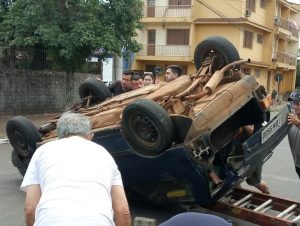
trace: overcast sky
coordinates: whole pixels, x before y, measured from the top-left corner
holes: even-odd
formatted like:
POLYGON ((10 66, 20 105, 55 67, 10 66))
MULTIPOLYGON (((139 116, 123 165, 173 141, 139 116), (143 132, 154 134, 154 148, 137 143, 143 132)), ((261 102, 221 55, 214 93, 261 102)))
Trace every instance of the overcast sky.
POLYGON ((289 2, 300 4, 300 0, 286 0, 289 2))

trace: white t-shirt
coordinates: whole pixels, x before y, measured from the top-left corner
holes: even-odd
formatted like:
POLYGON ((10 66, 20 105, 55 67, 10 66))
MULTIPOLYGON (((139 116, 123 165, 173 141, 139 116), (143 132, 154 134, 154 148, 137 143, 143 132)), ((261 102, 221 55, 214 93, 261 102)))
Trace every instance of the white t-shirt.
POLYGON ((118 185, 123 186, 120 173, 114 160, 110 154, 102 147, 95 143, 78 136, 71 137, 49 142, 37 149, 32 158, 20 188, 25 192, 28 185, 39 184, 41 188, 42 195, 37 207, 35 215, 36 219, 34 226, 59 226, 57 225, 66 226, 86 225, 93 226, 107 226, 114 225, 113 218, 112 202, 110 193, 112 185, 118 185))

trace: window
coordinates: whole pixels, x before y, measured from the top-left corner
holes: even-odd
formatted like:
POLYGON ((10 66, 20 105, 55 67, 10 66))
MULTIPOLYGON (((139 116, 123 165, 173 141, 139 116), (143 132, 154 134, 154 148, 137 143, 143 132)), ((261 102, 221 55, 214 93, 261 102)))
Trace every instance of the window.
POLYGON ((246 0, 246 9, 249 9, 253 12, 255 12, 255 7, 256 3, 255 5, 255 0, 246 0))
POLYGON ((249 68, 241 68, 241 70, 244 74, 249 75, 251 74, 251 69, 249 68))
POLYGON ((155 0, 147 0, 147 6, 155 6, 155 0))
POLYGON ((156 30, 148 30, 148 36, 147 51, 147 55, 155 55, 155 51, 156 37, 156 30))
POLYGON ((244 34, 243 47, 247 48, 251 48, 252 50, 253 46, 253 36, 254 36, 253 32, 245 30, 244 29, 244 34))
POLYGON ((167 29, 167 45, 189 45, 189 36, 190 30, 188 29, 167 29))
POLYGON ((255 69, 255 75, 258 79, 260 76, 260 69, 255 69))
POLYGON ((154 30, 148 30, 148 44, 155 44, 156 35, 156 31, 154 30))
POLYGON ((175 7, 176 6, 190 6, 191 4, 191 0, 169 0, 169 6, 175 7))
POLYGON ((260 7, 264 9, 265 7, 266 0, 260 0, 260 7))
POLYGON ((263 44, 264 40, 264 36, 260 34, 257 34, 257 43, 262 44, 263 44))
POLYGON ((147 0, 147 16, 150 17, 155 17, 155 0, 147 0))

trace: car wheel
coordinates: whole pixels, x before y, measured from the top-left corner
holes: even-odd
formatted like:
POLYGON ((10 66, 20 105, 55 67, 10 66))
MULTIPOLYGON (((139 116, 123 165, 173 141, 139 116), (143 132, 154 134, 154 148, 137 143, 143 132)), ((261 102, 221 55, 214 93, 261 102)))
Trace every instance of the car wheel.
POLYGON ((13 164, 18 170, 21 175, 24 176, 28 167, 30 160, 31 159, 25 159, 20 156, 19 156, 15 150, 13 150, 11 154, 11 160, 13 164))
POLYGON ((40 141, 41 139, 37 129, 36 128, 31 121, 26 118, 22 116, 16 116, 8 121, 6 125, 6 132, 11 145, 12 145, 17 154, 24 158, 26 158, 31 159, 32 155, 36 149, 36 143, 40 141))
POLYGON ((110 91, 106 85, 100 80, 95 78, 88 78, 81 83, 79 87, 79 95, 81 99, 86 97, 88 96, 92 96, 91 104, 92 103, 98 103, 103 101, 112 96, 111 92, 110 91))
POLYGON ((164 109, 154 101, 147 99, 140 99, 133 102, 126 107, 123 112, 122 117, 122 126, 121 124, 122 131, 128 142, 133 149, 135 151, 139 154, 145 156, 156 156, 160 154, 171 146, 173 138, 174 129, 173 128, 172 120, 164 109))
POLYGON ((216 57, 214 64, 213 63, 212 73, 216 70, 218 70, 230 63, 241 59, 238 52, 231 42, 224 38, 219 36, 210 36, 198 44, 195 50, 194 55, 194 61, 196 69, 198 70, 201 66, 206 57, 212 52, 216 57))

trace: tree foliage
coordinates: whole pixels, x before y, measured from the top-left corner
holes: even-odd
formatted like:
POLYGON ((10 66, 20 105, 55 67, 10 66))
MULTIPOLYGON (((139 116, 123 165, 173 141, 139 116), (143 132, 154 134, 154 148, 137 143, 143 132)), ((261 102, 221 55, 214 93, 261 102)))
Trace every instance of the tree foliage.
POLYGON ((14 0, 0 0, 0 24, 3 20, 3 19, 9 8, 9 7, 14 0))
POLYGON ((1 13, 3 20, 0 24, 0 45, 4 46, 43 47, 48 49, 52 58, 68 72, 73 72, 84 64, 86 60, 93 52, 97 50, 101 52, 103 56, 113 52, 122 55, 126 54, 124 50, 136 52, 141 48, 135 39, 137 29, 142 28, 139 21, 142 17, 142 0, 18 0, 14 2, 5 0, 3 4, 9 3, 9 10, 6 14, 1 13))

